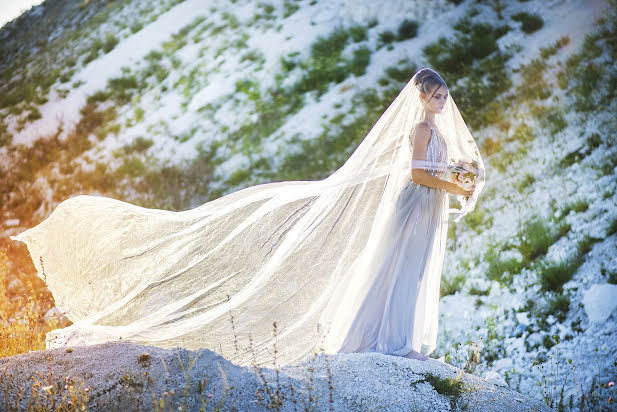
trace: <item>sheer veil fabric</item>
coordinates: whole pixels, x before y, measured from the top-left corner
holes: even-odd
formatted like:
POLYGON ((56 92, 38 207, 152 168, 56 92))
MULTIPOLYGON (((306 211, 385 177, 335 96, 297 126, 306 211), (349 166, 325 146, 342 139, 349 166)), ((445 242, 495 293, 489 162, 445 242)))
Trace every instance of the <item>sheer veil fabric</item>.
MULTIPOLYGON (((185 211, 177 212, 144 208, 107 197, 79 195, 61 202, 46 220, 11 239, 26 243, 40 278, 44 278, 60 311, 65 313, 74 325, 48 333, 47 348, 120 340, 166 347, 209 348, 240 364, 262 364, 272 360, 273 325, 276 321, 277 360, 282 364, 290 364, 323 347, 329 353, 339 352, 359 307, 375 279, 377 266, 391 250, 399 198, 404 191, 419 186, 411 181, 412 130, 420 121, 424 111, 413 76, 341 168, 323 180, 274 182, 246 188, 185 211)), ((475 161, 479 169, 479 181, 469 199, 458 197, 460 209, 445 209, 459 220, 473 209, 484 184, 484 166, 475 143, 451 96, 441 113, 435 116, 436 131, 447 147, 448 161, 475 161)), ((426 307, 428 323, 418 342, 432 350, 436 347, 437 306, 426 307)), ((425 162, 414 162, 413 167, 437 170, 447 164, 429 159, 425 162)))

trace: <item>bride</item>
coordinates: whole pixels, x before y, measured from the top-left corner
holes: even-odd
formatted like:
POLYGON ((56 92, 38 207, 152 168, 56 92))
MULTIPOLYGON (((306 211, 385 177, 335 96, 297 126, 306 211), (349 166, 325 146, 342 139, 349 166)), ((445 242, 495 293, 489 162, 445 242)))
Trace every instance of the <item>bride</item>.
POLYGON ((385 111, 343 166, 323 180, 274 182, 246 188, 190 210, 176 212, 144 208, 107 197, 79 195, 61 202, 45 221, 11 239, 26 243, 38 273, 51 291, 58 307, 74 324, 47 334, 47 348, 120 340, 166 347, 209 348, 240 364, 270 362, 272 343, 277 342, 277 361, 282 365, 300 360, 319 348, 329 353, 370 351, 422 359, 436 348, 439 290, 449 213, 457 214, 456 222, 473 209, 484 184, 484 166, 474 140, 439 74, 427 68, 417 72, 385 111), (461 209, 449 209, 447 192, 456 195, 461 209))

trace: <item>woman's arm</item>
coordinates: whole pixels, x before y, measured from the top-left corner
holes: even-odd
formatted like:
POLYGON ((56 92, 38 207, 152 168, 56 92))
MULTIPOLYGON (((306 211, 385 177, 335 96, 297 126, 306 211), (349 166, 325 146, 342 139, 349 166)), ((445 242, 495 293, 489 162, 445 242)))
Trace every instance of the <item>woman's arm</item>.
MULTIPOLYGON (((465 190, 456 184, 440 179, 431 175, 424 169, 415 169, 413 167, 411 172, 413 182, 419 184, 429 187, 443 189, 452 194, 469 196, 474 192, 465 190)), ((430 125, 426 122, 422 122, 418 124, 412 137, 414 139, 412 159, 425 161, 426 157, 426 152, 431 136, 431 130, 430 125)))

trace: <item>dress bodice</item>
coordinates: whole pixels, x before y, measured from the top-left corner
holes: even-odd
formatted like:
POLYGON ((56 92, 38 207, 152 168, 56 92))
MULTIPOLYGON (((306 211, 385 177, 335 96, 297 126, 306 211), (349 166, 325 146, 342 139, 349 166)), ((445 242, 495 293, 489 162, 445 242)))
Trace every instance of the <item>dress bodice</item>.
MULTIPOLYGON (((447 151, 447 146, 445 141, 443 137, 438 133, 436 129, 431 126, 431 138, 427 147, 426 156, 426 162, 447 163, 448 156, 447 151)), ((426 171, 433 176, 438 176, 444 173, 436 170, 430 170, 430 169, 426 171)))

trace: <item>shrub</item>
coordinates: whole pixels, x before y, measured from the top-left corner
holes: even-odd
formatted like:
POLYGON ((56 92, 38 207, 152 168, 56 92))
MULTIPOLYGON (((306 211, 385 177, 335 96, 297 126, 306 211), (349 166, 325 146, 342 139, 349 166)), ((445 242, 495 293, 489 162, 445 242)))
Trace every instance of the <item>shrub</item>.
POLYGON ((317 90, 319 96, 326 92, 331 82, 339 83, 347 77, 348 73, 347 63, 343 57, 342 52, 349 38, 349 33, 341 29, 337 29, 326 37, 319 37, 311 46, 311 53, 309 58, 305 61, 300 63, 300 68, 307 70, 303 77, 298 81, 294 87, 295 92, 302 93, 313 90, 317 90))
POLYGON ((132 33, 135 33, 139 31, 143 28, 143 23, 139 21, 131 25, 130 29, 132 33))
POLYGON ((371 52, 369 48, 365 46, 353 51, 353 59, 349 64, 349 68, 351 72, 358 76, 365 74, 366 68, 370 62, 371 52))
POLYGON ((36 120, 41 118, 42 116, 40 112, 37 107, 31 107, 30 110, 30 112, 27 117, 27 120, 32 121, 36 120))
POLYGON ((288 17, 294 13, 300 8, 297 4, 291 2, 285 1, 284 6, 284 11, 283 16, 284 18, 288 17))
POLYGON ((419 25, 417 21, 405 19, 401 24, 398 29, 398 40, 404 40, 416 37, 417 35, 419 25))
POLYGON ((349 33, 351 37, 354 42, 359 42, 363 41, 367 39, 367 29, 364 27, 360 25, 354 25, 349 28, 349 33))
POLYGON ((379 34, 378 48, 380 48, 385 45, 389 44, 396 40, 396 36, 393 32, 388 30, 383 32, 379 34))
POLYGON ((406 82, 410 80, 413 75, 417 70, 415 65, 411 64, 413 65, 405 66, 401 68, 394 66, 390 66, 385 69, 385 72, 388 77, 399 82, 406 82))
POLYGON ((132 94, 131 90, 139 88, 139 84, 135 75, 130 75, 132 76, 128 76, 113 78, 109 79, 107 86, 109 90, 109 96, 121 104, 126 104, 131 100, 132 94))
POLYGON ((513 21, 522 22, 521 28, 525 33, 530 34, 542 28, 544 23, 543 19, 539 16, 535 14, 531 14, 526 12, 522 12, 512 16, 513 21))
POLYGON ((119 40, 112 34, 107 34, 104 43, 102 44, 102 48, 105 54, 109 52, 118 44, 119 40))

